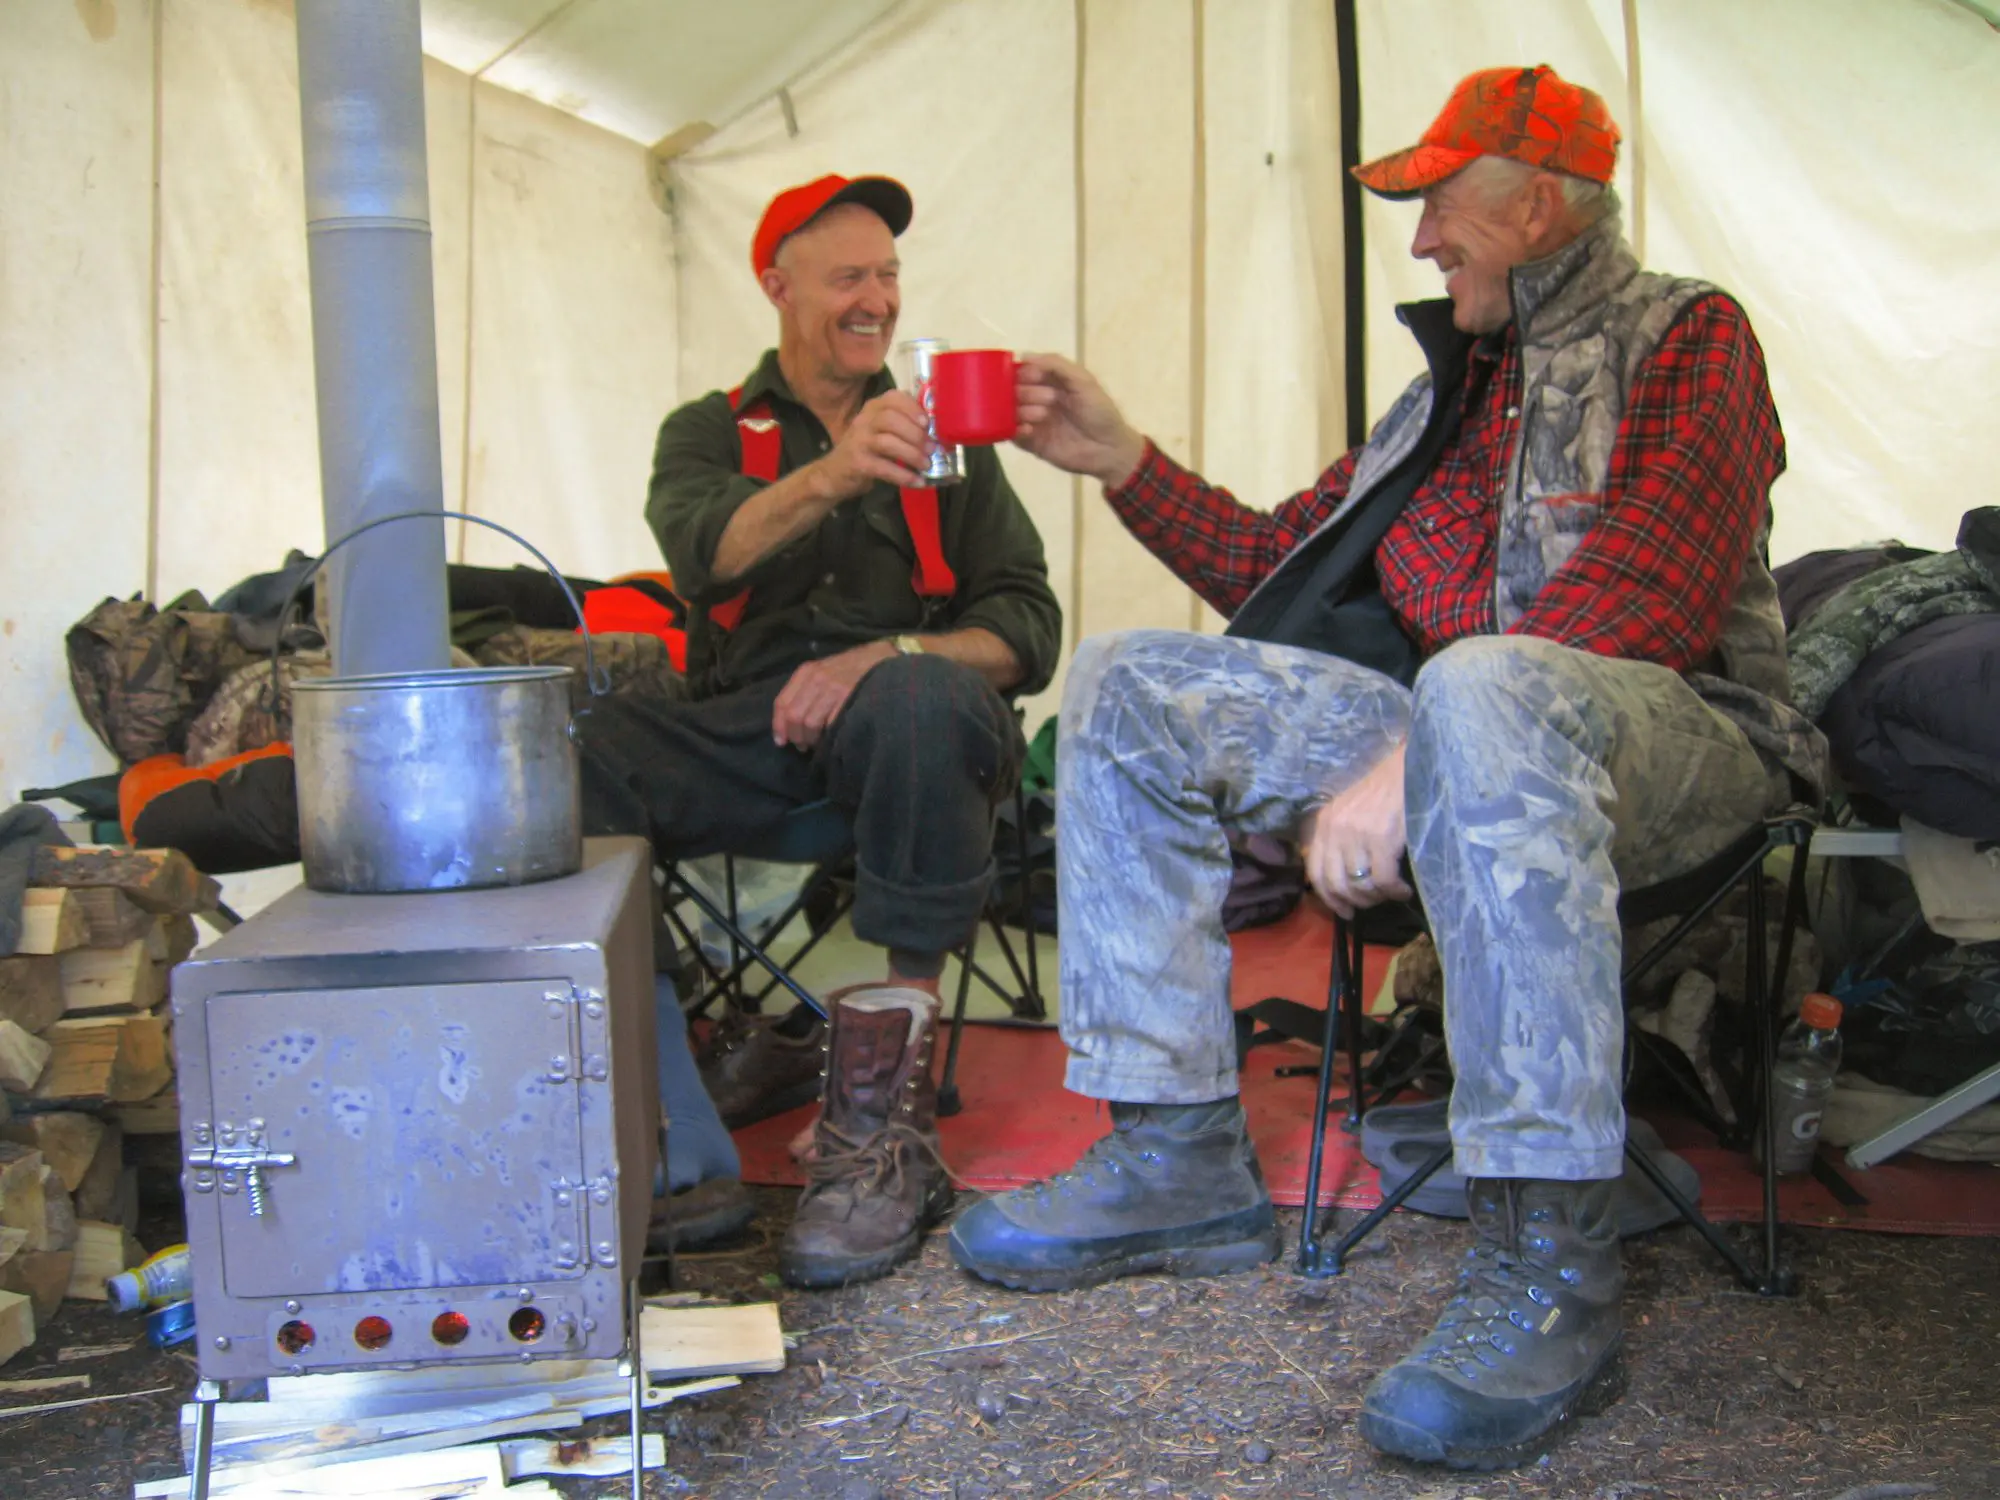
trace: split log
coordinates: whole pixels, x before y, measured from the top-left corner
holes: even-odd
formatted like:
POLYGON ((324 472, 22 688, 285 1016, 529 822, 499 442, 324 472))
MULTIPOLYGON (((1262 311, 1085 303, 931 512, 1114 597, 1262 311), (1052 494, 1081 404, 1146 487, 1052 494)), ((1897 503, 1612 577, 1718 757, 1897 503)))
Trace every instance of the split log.
POLYGON ((71 1299, 103 1302, 109 1300, 104 1283, 110 1277, 143 1261, 147 1253, 130 1233, 117 1224, 90 1220, 80 1220, 71 1275, 65 1293, 71 1299))
POLYGON ((38 1151, 12 1142, 0 1141, 0 1226, 22 1231, 24 1249, 35 1250, 50 1248, 45 1243, 48 1231, 48 1204, 42 1184, 43 1160, 38 1151))
POLYGON ((155 918, 145 933, 148 955, 155 963, 170 968, 189 957, 199 943, 199 935, 193 917, 186 914, 173 914, 155 918))
POLYGON ((99 1126, 99 1133, 94 1150, 73 1190, 79 1219, 113 1220, 118 1216, 113 1207, 117 1199, 119 1181, 124 1171, 123 1127, 115 1120, 86 1116, 99 1126))
POLYGON ((101 845, 73 847, 44 846, 36 850, 29 883, 45 887, 114 887, 145 910, 163 913, 189 913, 216 908, 220 901, 219 883, 199 872, 182 852, 169 849, 136 849, 101 845))
POLYGON ((0 959, 0 1020, 11 1021, 30 1033, 39 1033, 62 1016, 63 1008, 60 960, 52 956, 14 956, 0 959))
POLYGON ((151 1098, 141 1101, 116 1105, 110 1110, 110 1117, 119 1123, 127 1135, 175 1135, 180 1131, 180 1105, 176 1089, 170 1087, 151 1098))
POLYGON ((35 1322, 32 1304, 29 1298, 19 1293, 0 1291, 0 1365, 4 1363, 22 1350, 33 1344, 35 1337, 35 1322))
POLYGON ((20 935, 14 952, 24 955, 53 955, 84 946, 89 936, 87 919, 70 891, 29 889, 24 894, 20 935))
POLYGON ((66 1251, 74 1246, 77 1236, 77 1218, 71 1197, 63 1187, 60 1176, 46 1163, 41 1170, 41 1184, 45 1201, 45 1225, 41 1244, 30 1243, 30 1248, 43 1251, 66 1251))
POLYGON ((22 1095, 31 1092, 45 1075, 52 1056, 52 1044, 30 1033, 11 1020, 0 1020, 0 1087, 22 1095))
POLYGON ((149 957, 147 940, 140 937, 116 949, 81 949, 63 954, 60 960, 65 1011, 71 1015, 125 1008, 142 1011, 156 1008, 165 997, 164 970, 149 957))
POLYGON ((51 1025, 44 1037, 52 1049, 48 1065, 34 1091, 34 1098, 46 1100, 104 1100, 121 1103, 148 1099, 162 1090, 173 1077, 166 1019, 158 1014, 143 1015, 73 1016, 51 1025))
POLYGON ((136 939, 145 938, 161 924, 154 914, 141 907, 122 891, 109 885, 73 888, 69 893, 88 924, 87 946, 97 948, 117 948, 136 939))
POLYGON ((40 1150, 44 1163, 56 1169, 67 1192, 77 1192, 108 1134, 105 1123, 93 1116, 78 1112, 52 1112, 26 1116, 0 1128, 0 1138, 40 1150))
POLYGON ((27 1295, 32 1303, 37 1327, 45 1327, 56 1315, 71 1283, 75 1254, 73 1249, 42 1251, 23 1250, 0 1262, 0 1290, 27 1295))

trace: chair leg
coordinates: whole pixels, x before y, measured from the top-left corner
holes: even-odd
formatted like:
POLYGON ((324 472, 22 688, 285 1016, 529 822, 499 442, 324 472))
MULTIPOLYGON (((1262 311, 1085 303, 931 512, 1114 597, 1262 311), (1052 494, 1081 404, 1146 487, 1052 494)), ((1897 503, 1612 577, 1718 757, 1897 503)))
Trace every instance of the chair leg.
POLYGON ((940 1118, 954 1116, 963 1109, 961 1094, 956 1083, 956 1071, 959 1057, 979 929, 976 921, 960 954, 961 966, 948 1043, 944 1073, 937 1095, 936 1113, 940 1118))
POLYGON ((1345 1258, 1368 1237, 1392 1213, 1439 1171, 1452 1156, 1453 1147, 1447 1139, 1416 1170, 1331 1246, 1322 1248, 1316 1258, 1317 1264, 1311 1268, 1300 1267, 1306 1274, 1321 1276, 1339 1275, 1343 1271, 1345 1258))
POLYGON ((1776 1023, 1782 995, 1782 987, 1769 982, 1765 941, 1766 905, 1761 865, 1748 878, 1746 886, 1746 1002, 1757 1034, 1758 1052, 1757 1100, 1763 1145, 1762 1158, 1764 1269, 1762 1291, 1775 1283, 1778 1275, 1777 1221, 1778 1217, 1774 1095, 1773 1091, 1776 1056, 1776 1023))
POLYGON ((1362 1031, 1363 1020, 1358 934, 1344 921, 1336 919, 1333 940, 1334 959, 1329 984, 1329 1009, 1339 1004, 1348 1055, 1349 1089, 1343 1127, 1349 1134, 1358 1132, 1366 1105, 1362 1031))
POLYGON ((1330 1109, 1330 1093, 1336 1061, 1342 985, 1340 981, 1341 965, 1337 935, 1325 1014, 1307 1170, 1297 1266, 1302 1275, 1320 1274, 1320 1229, 1319 1188, 1324 1159, 1327 1120, 1330 1109))
POLYGON ((1789 1295, 1795 1287, 1790 1273, 1782 1268, 1760 1272, 1680 1190, 1649 1156, 1628 1139, 1624 1149, 1628 1158, 1677 1210, 1683 1220, 1693 1226, 1728 1264, 1748 1289, 1761 1295, 1789 1295))
POLYGON ((727 922, 731 963, 732 985, 738 1006, 743 1008, 745 999, 741 978, 741 955, 736 935, 740 929, 740 921, 734 855, 724 855, 724 863, 727 922))
POLYGON ((1017 855, 1020 886, 1020 920, 1026 944, 1027 982, 1023 1010, 1036 1020, 1046 1016, 1046 1005, 1040 992, 1037 946, 1028 858, 1027 801, 1024 785, 1017 779, 1015 794, 1017 855))

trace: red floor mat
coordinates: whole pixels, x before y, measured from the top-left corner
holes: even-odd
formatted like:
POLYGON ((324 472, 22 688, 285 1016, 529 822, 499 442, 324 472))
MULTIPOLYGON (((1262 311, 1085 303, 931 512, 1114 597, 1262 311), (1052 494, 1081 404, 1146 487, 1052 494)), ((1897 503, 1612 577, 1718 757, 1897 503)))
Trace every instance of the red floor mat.
MULTIPOLYGON (((1065 1052, 1054 1031, 975 1026, 967 1029, 959 1069, 965 1110, 940 1124, 944 1155, 966 1182, 984 1191, 1009 1187, 1064 1169, 1109 1126, 1101 1106, 1061 1087, 1065 1052)), ((1780 1185, 1780 1213, 1785 1222, 1892 1232, 2000 1236, 2000 1169, 1985 1165, 1942 1163, 1906 1155, 1866 1172, 1843 1172, 1861 1203, 1844 1203, 1816 1179, 1788 1179, 1780 1185)), ((1243 1076, 1243 1095, 1258 1153, 1275 1200, 1290 1207, 1302 1203, 1310 1134, 1312 1078, 1275 1076, 1280 1066, 1317 1062, 1317 1049, 1288 1044, 1254 1049, 1243 1076)), ((1324 1002, 1331 924, 1316 912, 1303 909, 1282 923, 1237 936, 1236 1004, 1278 993, 1316 1005, 1324 1002)), ((1704 1209, 1716 1220, 1741 1221, 1761 1218, 1761 1179, 1745 1156, 1715 1148, 1699 1125, 1656 1116, 1662 1134, 1702 1175, 1704 1209)), ((798 1185, 804 1177, 785 1152, 786 1141, 811 1118, 804 1108, 736 1133, 747 1182, 798 1185)), ((1335 1121, 1330 1127, 1320 1201, 1365 1208, 1379 1201, 1376 1175, 1335 1121)), ((1377 988, 1388 955, 1371 951, 1366 976, 1368 994, 1377 988)))

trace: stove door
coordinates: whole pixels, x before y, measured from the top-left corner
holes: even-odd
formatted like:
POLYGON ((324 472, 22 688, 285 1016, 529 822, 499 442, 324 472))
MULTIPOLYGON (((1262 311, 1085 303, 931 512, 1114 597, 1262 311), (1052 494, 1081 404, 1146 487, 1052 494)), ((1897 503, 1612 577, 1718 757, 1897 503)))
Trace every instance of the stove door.
POLYGON ((582 1163, 573 994, 568 979, 214 995, 205 1007, 212 1110, 196 1129, 212 1129, 225 1286, 239 1297, 460 1287, 574 1277, 584 1273, 582 1163))

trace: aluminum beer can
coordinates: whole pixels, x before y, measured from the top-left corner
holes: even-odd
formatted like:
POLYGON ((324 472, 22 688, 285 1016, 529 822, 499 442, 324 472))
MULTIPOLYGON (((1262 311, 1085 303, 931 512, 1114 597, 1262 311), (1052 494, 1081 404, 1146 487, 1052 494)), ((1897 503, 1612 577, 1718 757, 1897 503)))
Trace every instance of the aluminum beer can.
POLYGON ((939 487, 962 481, 965 476, 963 449, 959 446, 941 444, 937 435, 932 387, 936 355, 949 350, 949 342, 939 339, 918 339, 905 342, 902 348, 911 383, 910 390, 925 409, 928 432, 926 451, 927 462, 920 472, 920 483, 927 487, 939 487))

